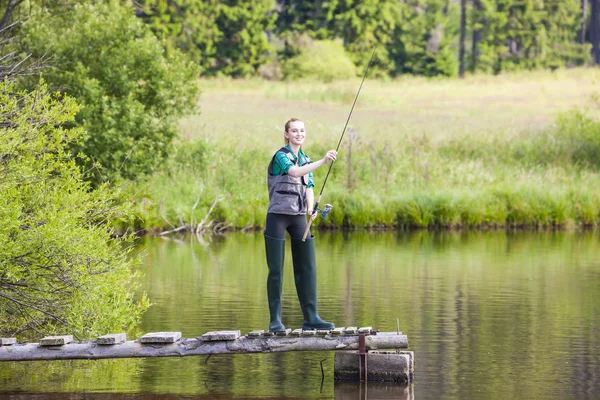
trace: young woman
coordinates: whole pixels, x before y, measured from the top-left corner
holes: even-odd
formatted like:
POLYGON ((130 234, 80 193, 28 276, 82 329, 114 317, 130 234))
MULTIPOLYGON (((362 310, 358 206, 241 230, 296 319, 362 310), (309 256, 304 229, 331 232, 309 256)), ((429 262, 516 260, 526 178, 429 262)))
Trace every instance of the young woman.
POLYGON ((266 221, 265 237, 266 255, 269 271, 267 285, 270 319, 269 332, 286 331, 281 321, 281 307, 285 238, 286 229, 291 237, 295 286, 304 317, 302 329, 306 330, 325 329, 332 329, 336 326, 319 318, 317 308, 316 263, 314 238, 310 233, 303 243, 302 238, 307 226, 306 213, 314 220, 318 213, 311 215, 314 203, 313 180, 312 171, 337 158, 336 150, 329 150, 322 159, 313 163, 301 148, 306 138, 306 130, 303 122, 294 117, 285 123, 284 134, 286 145, 276 152, 268 167, 269 204, 266 221))

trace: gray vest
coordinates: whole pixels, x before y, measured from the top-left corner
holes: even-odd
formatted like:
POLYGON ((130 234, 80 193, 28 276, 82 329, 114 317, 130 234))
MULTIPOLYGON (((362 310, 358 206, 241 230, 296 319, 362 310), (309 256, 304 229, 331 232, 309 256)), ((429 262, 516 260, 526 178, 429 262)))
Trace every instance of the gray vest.
MULTIPOLYGON (((306 183, 304 176, 296 178, 286 174, 276 176, 272 175, 272 166, 275 159, 275 154, 268 167, 268 177, 269 205, 267 213, 271 213, 293 215, 302 215, 306 214, 306 183)), ((292 153, 285 146, 278 150, 287 154, 292 153)), ((300 162, 297 156, 296 165, 300 162)))

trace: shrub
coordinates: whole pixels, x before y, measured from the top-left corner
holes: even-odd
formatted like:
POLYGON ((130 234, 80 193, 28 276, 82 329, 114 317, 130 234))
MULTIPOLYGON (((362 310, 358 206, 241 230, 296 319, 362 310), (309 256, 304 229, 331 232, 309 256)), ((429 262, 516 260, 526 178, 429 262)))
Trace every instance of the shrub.
POLYGON ((81 138, 84 133, 80 128, 66 129, 60 127, 73 120, 78 109, 72 98, 49 94, 43 84, 33 92, 17 92, 13 85, 0 81, 0 113, 3 123, 0 129, 0 250, 0 334, 13 335, 26 332, 45 334, 71 333, 80 339, 130 328, 137 323, 147 304, 145 297, 139 302, 132 297, 137 275, 132 271, 135 261, 123 247, 130 243, 129 239, 112 238, 108 221, 119 217, 121 209, 115 206, 115 198, 103 187, 93 191, 82 180, 81 174, 67 150, 69 145, 81 138))
POLYGON ((347 79, 356 76, 356 67, 346 54, 341 42, 329 40, 308 42, 300 49, 298 54, 284 61, 281 68, 282 74, 285 79, 315 78, 323 81, 328 82, 338 79, 347 79))
MULTIPOLYGON (((148 27, 136 18, 131 7, 123 6, 119 1, 74 5, 73 7, 33 16, 24 26, 24 41, 26 49, 38 57, 48 53, 53 55, 57 68, 49 69, 45 77, 51 87, 57 88, 75 98, 81 107, 75 118, 75 125, 85 128, 87 133, 74 149, 86 157, 80 159, 95 185, 107 180, 132 179, 154 170, 167 156, 172 140, 177 134, 177 124, 180 118, 195 109, 198 92, 195 82, 198 71, 194 65, 187 63, 177 51, 166 54, 161 44, 148 27), (93 168, 98 162, 103 168, 93 168)), ((35 87, 36 82, 30 82, 29 88, 35 87)))

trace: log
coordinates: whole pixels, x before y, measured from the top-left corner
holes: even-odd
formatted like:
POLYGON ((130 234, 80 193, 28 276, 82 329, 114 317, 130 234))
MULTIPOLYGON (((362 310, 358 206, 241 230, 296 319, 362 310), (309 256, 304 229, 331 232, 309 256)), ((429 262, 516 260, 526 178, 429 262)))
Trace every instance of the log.
MULTIPOLYGON (((75 359, 85 359, 90 360, 114 358, 165 357, 175 357, 220 354, 234 354, 265 353, 295 351, 314 351, 359 350, 359 336, 314 336, 307 337, 295 337, 291 336, 250 338, 244 336, 232 341, 224 341, 204 342, 197 339, 181 339, 175 343, 153 344, 144 344, 139 341, 129 341, 119 344, 108 346, 99 345, 95 342, 76 342, 57 347, 43 347, 36 343, 0 347, 0 361, 62 360, 75 359)), ((367 350, 407 348, 408 344, 407 336, 392 332, 365 336, 367 350)))

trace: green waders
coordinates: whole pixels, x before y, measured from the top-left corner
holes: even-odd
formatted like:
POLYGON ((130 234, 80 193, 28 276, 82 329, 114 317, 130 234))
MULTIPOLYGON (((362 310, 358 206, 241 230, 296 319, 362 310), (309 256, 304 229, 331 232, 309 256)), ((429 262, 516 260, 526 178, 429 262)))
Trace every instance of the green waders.
POLYGON ((310 237, 304 242, 300 239, 292 239, 292 253, 294 272, 294 278, 298 296, 304 317, 302 328, 304 330, 327 329, 331 329, 335 328, 334 323, 323 321, 318 314, 317 307, 317 285, 316 262, 316 254, 315 250, 314 237, 310 237))
POLYGON ((264 234, 265 242, 267 264, 269 269, 267 284, 267 290, 270 315, 270 319, 269 332, 278 332, 285 331, 285 327, 281 321, 281 305, 282 295, 283 275, 285 239, 277 239, 264 234))

